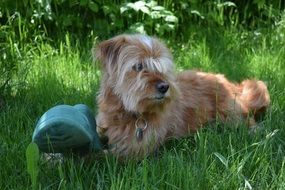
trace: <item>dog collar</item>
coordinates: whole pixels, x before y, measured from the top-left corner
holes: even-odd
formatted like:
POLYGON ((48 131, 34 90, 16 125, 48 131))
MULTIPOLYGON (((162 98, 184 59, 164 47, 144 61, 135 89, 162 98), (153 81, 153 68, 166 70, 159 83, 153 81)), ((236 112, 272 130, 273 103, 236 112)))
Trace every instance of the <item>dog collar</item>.
POLYGON ((143 132, 147 129, 148 125, 146 120, 144 118, 140 117, 139 116, 135 123, 136 131, 135 133, 137 141, 140 142, 143 138, 143 132), (142 124, 144 125, 141 125, 142 124))

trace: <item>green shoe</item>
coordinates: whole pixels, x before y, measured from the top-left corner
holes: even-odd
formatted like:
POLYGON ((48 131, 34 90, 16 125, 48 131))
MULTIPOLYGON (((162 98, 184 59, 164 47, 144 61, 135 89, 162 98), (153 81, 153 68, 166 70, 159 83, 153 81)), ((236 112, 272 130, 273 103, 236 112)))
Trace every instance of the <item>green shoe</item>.
POLYGON ((65 153, 69 152, 80 153, 86 153, 92 151, 98 151, 102 149, 101 143, 99 139, 98 135, 96 131, 96 122, 94 117, 90 109, 86 105, 80 104, 74 105, 76 106, 62 105, 56 106, 44 113, 37 123, 34 131, 32 139, 38 146, 41 151, 49 153, 65 153))

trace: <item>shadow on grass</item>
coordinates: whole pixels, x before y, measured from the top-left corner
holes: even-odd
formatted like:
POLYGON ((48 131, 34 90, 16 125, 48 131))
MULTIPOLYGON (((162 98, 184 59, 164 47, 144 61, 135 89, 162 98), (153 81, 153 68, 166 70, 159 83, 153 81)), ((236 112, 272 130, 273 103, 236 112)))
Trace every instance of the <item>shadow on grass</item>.
POLYGON ((174 51, 174 57, 178 63, 178 67, 180 66, 181 69, 196 69, 208 72, 220 73, 225 75, 228 79, 236 81, 240 81, 244 79, 252 77, 252 71, 249 65, 250 58, 248 56, 248 48, 246 43, 242 41, 241 33, 235 32, 231 32, 227 30, 217 28, 213 29, 207 29, 203 30, 199 29, 193 29, 189 31, 188 44, 184 45, 186 47, 180 47, 178 51, 174 51))
POLYGON ((209 50, 209 54, 214 65, 214 67, 217 72, 224 73, 229 79, 237 81, 242 80, 248 78, 252 76, 251 69, 249 66, 249 59, 247 58, 245 45, 243 44, 239 33, 234 32, 234 33, 225 32, 225 31, 212 30, 207 33, 206 43, 209 50))

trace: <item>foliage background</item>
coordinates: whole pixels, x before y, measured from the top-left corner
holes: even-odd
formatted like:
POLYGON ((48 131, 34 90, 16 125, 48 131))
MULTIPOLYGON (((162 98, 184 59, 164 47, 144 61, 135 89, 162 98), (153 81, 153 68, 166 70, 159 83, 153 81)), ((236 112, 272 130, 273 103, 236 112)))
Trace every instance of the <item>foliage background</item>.
MULTIPOLYGON (((64 39, 66 34, 70 34, 72 43, 90 47, 95 38, 104 39, 119 33, 126 32, 135 32, 146 33, 150 35, 155 35, 169 40, 173 40, 187 41, 191 36, 192 31, 201 27, 210 28, 245 28, 249 30, 260 30, 263 28, 271 28, 280 25, 279 21, 282 14, 279 12, 284 9, 284 1, 280 0, 272 1, 268 0, 256 1, 247 1, 243 0, 229 1, 216 0, 212 1, 206 0, 189 0, 177 1, 171 0, 163 1, 143 0, 145 1, 101 0, 18 0, 13 1, 7 0, 0 1, 0 36, 1 42, 0 47, 1 55, 0 59, 1 63, 0 94, 1 98, 11 93, 11 89, 14 85, 21 86, 13 83, 13 75, 17 72, 18 66, 21 62, 21 57, 30 55, 23 55, 23 52, 28 53, 44 41, 54 45, 64 39)), ((24 76, 24 71, 20 74, 24 76)))
POLYGON ((8 0, 3 0, 0 4, 0 22, 1 26, 0 35, 1 66, 0 93, 1 97, 11 93, 11 87, 14 85, 12 79, 18 67, 21 62, 22 52, 27 52, 44 41, 54 45, 64 38, 66 34, 70 34, 75 43, 82 43, 90 45, 95 38, 104 39, 119 33, 126 32, 139 32, 174 40, 187 40, 193 28, 204 27, 211 29, 214 25, 215 28, 224 27, 246 28, 250 30, 259 29, 263 27, 276 27, 281 16, 280 11, 284 9, 284 1, 279 0, 273 1, 268 0, 258 1, 224 1, 218 0, 212 1, 202 0, 176 1, 172 0, 162 1, 128 1, 118 0, 114 1, 108 0, 19 0, 12 1, 8 0))

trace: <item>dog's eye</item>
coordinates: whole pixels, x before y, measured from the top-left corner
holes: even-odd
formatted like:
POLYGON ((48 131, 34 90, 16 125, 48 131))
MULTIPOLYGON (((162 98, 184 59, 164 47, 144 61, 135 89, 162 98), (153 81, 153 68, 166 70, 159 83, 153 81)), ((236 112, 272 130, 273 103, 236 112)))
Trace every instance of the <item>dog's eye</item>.
POLYGON ((139 63, 133 66, 133 70, 137 71, 138 72, 139 72, 143 70, 143 64, 141 63, 139 63))

